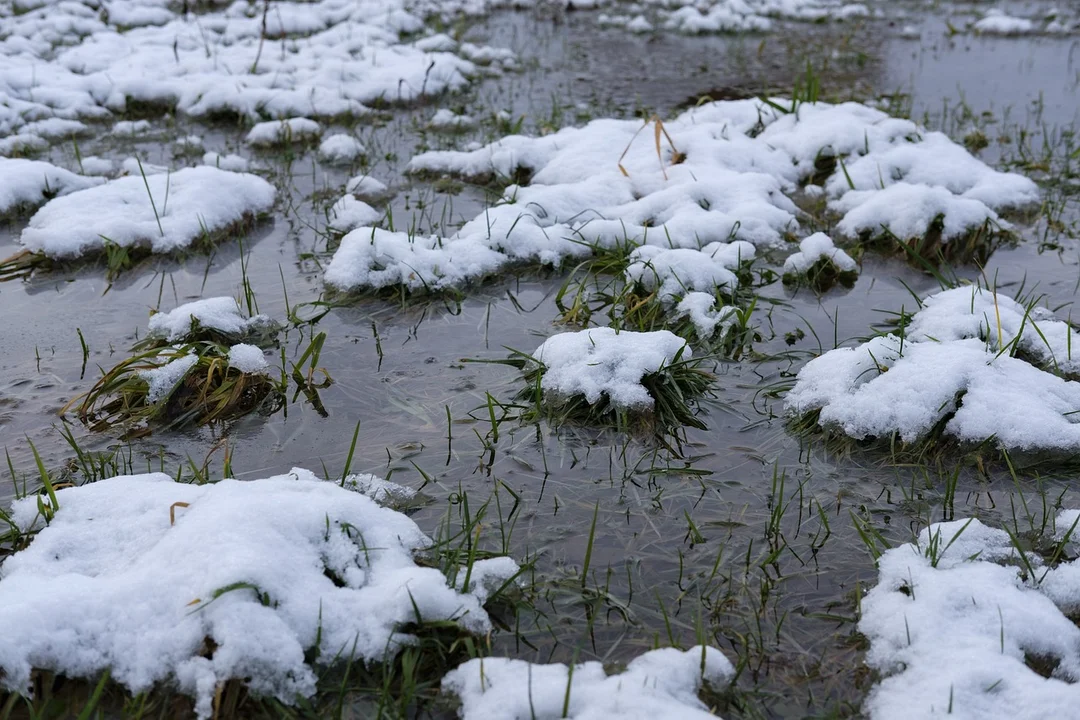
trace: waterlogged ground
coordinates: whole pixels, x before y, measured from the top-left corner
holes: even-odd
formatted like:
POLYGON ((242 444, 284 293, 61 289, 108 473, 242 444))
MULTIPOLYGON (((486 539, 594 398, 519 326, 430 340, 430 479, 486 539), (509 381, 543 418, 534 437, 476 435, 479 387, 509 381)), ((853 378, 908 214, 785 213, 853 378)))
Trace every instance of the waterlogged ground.
MULTIPOLYGON (((872 680, 860 660, 864 645, 855 632, 859 596, 878 577, 864 537, 903 543, 930 521, 974 515, 996 521, 1033 517, 1080 502, 1069 476, 975 465, 958 458, 930 465, 892 466, 879 454, 837 455, 822 442, 803 442, 787 430, 776 395, 809 357, 865 334, 939 284, 899 259, 866 254, 858 282, 852 290, 790 293, 777 282, 763 288, 754 318, 762 336, 747 359, 717 364, 715 396, 702 403, 707 431, 688 429, 681 459, 634 438, 598 431, 499 422, 519 385, 515 369, 465 360, 504 358, 509 347, 529 352, 558 329, 555 295, 566 276, 558 272, 532 272, 474 287, 461 302, 365 299, 331 309, 313 326, 288 331, 282 346, 295 359, 317 331, 327 334, 320 361, 334 380, 320 395, 323 412, 301 398, 275 416, 123 443, 114 435, 90 435, 77 422, 64 426, 57 412, 125 354, 153 308, 167 309, 200 296, 241 295, 245 276, 261 313, 320 315, 321 269, 328 261, 325 209, 361 169, 324 167, 307 148, 249 153, 241 143, 248 128, 157 118, 152 132, 128 141, 102 134, 54 149, 44 160, 77 168, 76 153, 183 167, 193 161, 172 152, 176 138, 200 134, 207 150, 247 154, 283 194, 277 212, 243 241, 222 244, 211 256, 149 260, 109 282, 102 266, 62 270, 0 285, 0 438, 17 478, 35 476, 31 439, 46 466, 59 469, 74 455, 59 431, 67 426, 84 448, 130 453, 136 469, 209 464, 218 475, 226 455, 239 478, 260 478, 298 466, 338 476, 357 432, 351 466, 421 489, 428 500, 413 518, 432 532, 442 517, 490 501, 483 537, 488 546, 535 562, 535 612, 512 618, 495 639, 497 649, 532 661, 627 660, 648 647, 709 640, 740 665, 739 689, 723 712, 729 717, 853 715, 872 680), (583 572, 594 517, 595 541, 583 572)), ((878 100, 960 140, 979 129, 991 142, 980 156, 1046 181, 1046 206, 1026 220, 1019 246, 996 251, 983 273, 1005 290, 1032 289, 1065 316, 1080 286, 1076 185, 1061 173, 1079 110, 1080 42, 1076 36, 997 38, 948 33, 973 7, 896 3, 885 18, 834 24, 786 26, 767 36, 693 37, 597 29, 595 12, 504 12, 467 26, 465 38, 515 50, 524 69, 424 106, 387 111, 354 127, 369 151, 366 171, 395 190, 390 209, 395 227, 447 232, 485 207, 485 191, 461 184, 411 182, 401 170, 415 152, 487 141, 504 134, 488 117, 503 109, 536 133, 602 116, 671 115, 706 92, 718 98, 788 90, 810 60, 829 99, 878 100), (435 108, 446 106, 483 119, 479 129, 448 137, 424 129, 435 108)), ((21 223, 0 224, 0 258, 16 252, 21 223)), ((974 280, 977 268, 956 268, 957 275, 974 280)), ((15 485, 4 484, 0 500, 15 494, 15 485)))

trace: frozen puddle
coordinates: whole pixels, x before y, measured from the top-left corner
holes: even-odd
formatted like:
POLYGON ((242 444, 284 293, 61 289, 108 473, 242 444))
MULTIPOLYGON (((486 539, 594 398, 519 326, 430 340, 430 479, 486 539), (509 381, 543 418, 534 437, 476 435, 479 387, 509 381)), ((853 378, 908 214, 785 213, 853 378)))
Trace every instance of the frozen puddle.
MULTIPOLYGON (((879 559, 879 584, 862 599, 862 617, 858 628, 870 641, 867 663, 885 676, 868 697, 862 709, 874 720, 898 720, 948 716, 962 719, 1051 718, 1075 717, 1080 698, 1080 630, 1071 618, 1080 608, 1080 569, 1073 560, 1050 568, 1037 553, 1027 553, 1023 560, 1005 531, 990 528, 975 519, 936 524, 921 532, 917 542, 887 550, 879 559)), ((1057 518, 1055 541, 1062 541, 1070 529, 1075 540, 1077 511, 1066 511, 1057 518)))
MULTIPOLYGON (((506 557, 476 562, 467 593, 452 587, 439 569, 417 565, 413 557, 431 544, 413 521, 360 493, 296 468, 291 474, 248 482, 229 480, 203 485, 177 483, 165 474, 123 476, 57 491, 55 515, 45 527, 37 494, 13 503, 12 518, 21 531, 39 530, 29 547, 5 559, 0 578, 0 624, 7 634, 0 648, 0 683, 9 690, 28 690, 32 668, 51 670, 71 677, 92 678, 108 668, 112 679, 136 694, 168 681, 195 698, 198 716, 210 717, 216 687, 228 679, 242 679, 256 693, 274 696, 286 704, 315 693, 317 676, 304 654, 313 652, 330 663, 342 657, 361 662, 380 661, 415 639, 397 628, 415 621, 453 621, 466 631, 482 634, 492 629, 482 605, 489 593, 516 574, 518 565, 506 557)), ((385 492, 385 485, 365 476, 349 486, 385 492)))
MULTIPOLYGON (((464 285, 523 261, 558 266, 566 259, 643 245, 699 250, 714 243, 741 241, 757 248, 782 248, 802 234, 802 212, 793 200, 813 180, 816 196, 823 194, 842 238, 864 241, 892 238, 916 244, 932 233, 945 245, 973 233, 1006 231, 1009 227, 997 212, 1036 203, 1040 195, 1034 182, 1020 175, 995 171, 940 133, 923 131, 915 124, 856 103, 793 105, 790 112, 758 100, 713 102, 686 112, 654 131, 633 120, 601 120, 541 137, 509 136, 473 152, 434 151, 414 157, 408 167, 413 174, 448 174, 480 182, 508 183, 501 201, 466 224, 452 237, 424 237, 363 226, 346 235, 325 274, 326 283, 337 290, 354 291, 400 286, 413 291, 434 291, 464 285)), ((717 286, 731 281, 715 270, 717 286)), ((697 283, 676 275, 671 282, 697 283)))
POLYGON ((900 437, 906 444, 925 439, 937 440, 936 431, 965 443, 991 442, 1007 450, 1073 452, 1080 448, 1080 382, 1066 379, 1080 371, 1080 334, 1045 308, 1021 304, 1001 294, 972 285, 945 291, 926 298, 902 333, 876 337, 856 347, 838 348, 810 361, 799 373, 785 403, 790 413, 797 416, 815 415, 821 427, 837 430, 856 439, 900 437))

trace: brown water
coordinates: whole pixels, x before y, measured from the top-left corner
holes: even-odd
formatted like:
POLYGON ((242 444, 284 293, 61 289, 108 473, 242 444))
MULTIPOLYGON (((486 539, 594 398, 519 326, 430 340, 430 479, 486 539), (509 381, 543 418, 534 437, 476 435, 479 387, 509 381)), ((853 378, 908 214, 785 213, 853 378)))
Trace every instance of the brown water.
MULTIPOLYGON (((634 439, 595 431, 501 424, 498 442, 490 439, 486 394, 507 402, 518 387, 514 369, 460 360, 502 358, 507 347, 530 351, 553 332, 560 273, 532 274, 475 288, 461 304, 363 300, 331 311, 314 328, 328 335, 321 361, 335 382, 320 394, 328 416, 299 401, 271 418, 251 417, 228 428, 161 434, 136 442, 135 453, 200 464, 211 452, 219 467, 225 439, 237 477, 254 479, 300 466, 340 474, 357 422, 360 428, 352 469, 377 473, 423 490, 432 500, 415 518, 429 532, 464 493, 474 508, 498 490, 504 529, 511 524, 512 489, 519 497, 508 544, 512 555, 535 558, 538 613, 519 617, 520 639, 505 631, 496 638, 500 649, 531 659, 626 659, 652 644, 693 643, 700 635, 746 663, 739 683, 750 699, 726 710, 729 716, 795 716, 852 710, 866 689, 853 636, 856 591, 875 582, 874 566, 852 523, 851 513, 868 520, 891 542, 907 540, 925 521, 942 519, 945 490, 937 469, 887 467, 879 456, 834 457, 818 444, 804 446, 784 428, 780 402, 765 399, 762 389, 790 379, 807 357, 872 331, 870 326, 939 284, 900 261, 868 256, 854 289, 817 296, 764 287, 755 319, 764 333, 753 360, 717 365, 716 397, 703 403, 708 431, 688 430, 684 460, 673 459, 634 439), (596 534, 586 592, 578 579, 595 510, 596 534), (783 336, 799 327, 807 336, 790 349, 783 336), (768 521, 778 503, 787 508, 777 525, 768 521)), ((634 36, 596 29, 591 13, 550 16, 508 12, 477 24, 469 37, 515 49, 526 62, 523 73, 490 80, 448 103, 479 115, 507 108, 534 128, 647 109, 663 113, 708 90, 742 94, 786 86, 811 57, 830 95, 866 99, 898 91, 909 94, 914 115, 958 133, 967 132, 955 111, 962 99, 976 112, 993 111, 1001 126, 1031 124, 1032 133, 1076 123, 1076 40, 944 38, 943 15, 927 15, 896 4, 897 19, 798 27, 763 37, 634 36), (915 22, 923 41, 905 38, 896 28, 915 22)), ((241 243, 225 243, 210 257, 150 260, 108 286, 102 267, 83 267, 0 286, 0 440, 18 474, 32 471, 29 437, 52 468, 72 455, 59 434, 58 409, 90 385, 97 369, 119 362, 154 308, 168 309, 189 299, 240 293, 243 256, 260 311, 281 318, 289 306, 320 299, 320 263, 329 260, 324 241, 312 229, 324 207, 321 190, 340 191, 351 172, 322 166, 303 153, 291 163, 263 154, 290 205, 241 243), (78 328, 90 348, 84 378, 78 328)), ((382 125, 360 130, 361 138, 378 158, 369 172, 394 187, 393 213, 397 226, 451 226, 483 209, 484 193, 472 187, 450 196, 407 180, 400 172, 415 150, 495 137, 490 126, 454 140, 420 132, 430 108, 390 112, 382 125)), ((1074 241, 1057 237, 1058 249, 1039 249, 1045 227, 1035 224, 1018 247, 997 252, 984 272, 1002 287, 1037 284, 1051 308, 1072 302, 1080 282, 1080 254, 1074 241)), ((125 145, 108 138, 84 142, 81 153, 169 162, 168 140, 194 132, 218 152, 239 148, 244 129, 163 123, 160 137, 125 145)), ((955 515, 1008 513, 1016 486, 1006 474, 963 471, 955 498, 955 515)), ((1040 479, 1049 496, 1077 502, 1066 477, 1040 479)), ((120 441, 71 426, 82 445, 104 449, 120 441)), ((0 258, 14 251, 20 224, 0 225, 0 258)), ((292 329, 282 340, 292 358, 303 350, 311 331, 292 329)), ((485 535, 494 548, 503 542, 493 501, 485 535)), ((73 165, 73 148, 55 148, 52 161, 73 165)), ((1029 474, 1023 487, 1036 499, 1037 483, 1029 474)), ((1065 218, 1075 220, 1075 204, 1068 200, 1065 218)))

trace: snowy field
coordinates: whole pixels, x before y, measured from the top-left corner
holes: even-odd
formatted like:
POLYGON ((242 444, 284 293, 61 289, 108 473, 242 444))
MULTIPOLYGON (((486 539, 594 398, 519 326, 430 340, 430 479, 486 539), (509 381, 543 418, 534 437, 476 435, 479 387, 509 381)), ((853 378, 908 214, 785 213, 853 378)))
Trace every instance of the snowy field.
POLYGON ((0 717, 319 717, 525 719, 866 717, 1069 718, 1080 703, 1080 522, 1080 331, 1072 308, 1080 283, 1079 10, 1039 1, 773 0, 0 0, 0 416, 0 717))

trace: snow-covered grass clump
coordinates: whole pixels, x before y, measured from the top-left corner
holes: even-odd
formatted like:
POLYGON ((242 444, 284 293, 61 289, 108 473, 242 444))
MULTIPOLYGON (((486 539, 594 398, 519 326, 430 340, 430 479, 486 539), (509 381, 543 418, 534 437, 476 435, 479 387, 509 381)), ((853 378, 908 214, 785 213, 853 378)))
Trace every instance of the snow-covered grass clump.
POLYGON ((731 664, 715 647, 697 646, 684 651, 673 648, 655 649, 633 659, 623 671, 609 674, 602 663, 594 661, 569 667, 563 664, 534 664, 521 660, 491 657, 470 660, 446 675, 442 682, 442 691, 456 696, 461 702, 459 713, 463 720, 513 720, 531 718, 546 720, 550 718, 648 720, 656 718, 678 718, 682 720, 708 720, 717 718, 697 696, 703 687, 719 691, 735 673, 731 664))
POLYGON ((428 127, 435 131, 444 132, 463 132, 475 128, 477 124, 476 120, 470 116, 462 114, 458 114, 446 108, 441 108, 435 114, 428 123, 428 127))
POLYGON ((806 284, 820 292, 827 290, 838 283, 851 288, 858 274, 858 264, 842 249, 836 248, 831 238, 824 233, 818 232, 800 241, 800 250, 787 258, 783 267, 783 283, 795 285, 806 284))
POLYGON ((651 0, 647 3, 669 9, 659 11, 663 28, 689 34, 759 32, 773 29, 773 18, 815 21, 866 16, 869 12, 865 4, 835 0, 708 0, 696 3, 668 3, 657 0, 651 0))
POLYGON ((487 74, 512 63, 512 53, 452 42, 443 49, 428 49, 402 38, 424 30, 424 17, 411 0, 346 3, 336 0, 276 4, 273 12, 234 3, 205 3, 195 23, 184 5, 150 0, 146 3, 112 0, 105 11, 79 3, 34 3, 4 16, 4 33, 0 42, 0 137, 22 137, 48 147, 45 136, 19 132, 33 121, 103 119, 128 111, 174 113, 199 118, 240 117, 250 122, 305 116, 319 118, 359 117, 370 113, 370 105, 407 102, 465 88, 478 73, 478 63, 488 63, 487 74), (265 47, 268 39, 282 44, 276 53, 265 47))
POLYGON ((1007 36, 1031 34, 1037 31, 1037 26, 1035 22, 1029 19, 1011 16, 998 9, 990 9, 985 16, 972 25, 972 29, 976 34, 993 35, 1003 35, 1007 36))
POLYGON ((232 297, 214 297, 187 303, 170 311, 151 315, 147 336, 134 345, 133 354, 105 372, 87 393, 72 401, 81 420, 95 430, 106 430, 118 426, 144 433, 154 424, 168 428, 234 419, 255 411, 273 412, 283 405, 284 383, 270 377, 263 349, 272 345, 281 326, 266 315, 246 316, 232 297))
POLYGON ((366 148, 358 139, 351 135, 339 133, 327 137, 320 143, 318 154, 321 161, 325 163, 346 165, 351 164, 366 153, 366 148))
MULTIPOLYGON (((536 138, 513 134, 474 151, 431 151, 412 158, 408 171, 418 175, 447 174, 482 183, 506 183, 501 200, 448 237, 395 237, 393 252, 379 252, 381 259, 372 266, 369 253, 343 244, 327 282, 340 289, 360 290, 381 287, 395 276, 408 289, 440 289, 472 282, 514 263, 529 262, 557 266, 568 260, 640 245, 697 250, 715 243, 746 242, 758 248, 778 247, 801 234, 800 211, 791 198, 810 180, 824 183, 827 207, 843 236, 863 241, 899 240, 929 257, 944 248, 949 259, 964 260, 971 246, 980 247, 1008 226, 996 213, 1038 200, 1037 185, 1022 176, 994 171, 939 133, 925 133, 914 123, 859 104, 795 103, 787 113, 781 103, 744 100, 708 103, 663 123, 660 146, 644 137, 641 121, 604 119, 536 138)), ((372 231, 359 228, 358 237, 371 244, 372 231)))
POLYGON ((253 693, 291 704, 316 692, 318 662, 380 662, 417 638, 401 628, 448 621, 471 633, 484 634, 492 628, 482 603, 518 570, 508 557, 475 561, 470 571, 475 581, 466 592, 456 589, 439 568, 417 565, 417 556, 432 544, 411 518, 381 506, 365 495, 316 478, 306 470, 294 469, 290 474, 248 482, 229 480, 201 485, 177 483, 165 474, 123 476, 55 491, 55 506, 47 500, 48 526, 44 524, 38 495, 15 501, 10 516, 21 533, 37 532, 29 546, 5 559, 0 571, 0 622, 6 637, 0 648, 0 682, 6 689, 28 693, 34 668, 90 680, 108 669, 111 679, 135 694, 169 683, 193 698, 199 718, 211 717, 215 692, 228 680, 243 682, 253 693))
POLYGON ((203 166, 167 173, 124 177, 53 199, 33 215, 19 239, 26 249, 55 259, 70 259, 102 251, 108 246, 162 253, 184 250, 201 238, 211 243, 217 238, 246 228, 272 208, 275 197, 274 187, 259 177, 203 166))
POLYGON ((1080 333, 1045 309, 1023 304, 981 287, 961 287, 928 297, 912 317, 903 319, 899 333, 876 337, 856 347, 837 348, 809 362, 800 372, 786 399, 786 408, 804 424, 836 431, 855 439, 898 437, 904 443, 932 443, 947 439, 970 445, 990 444, 1008 450, 1074 453, 1080 450, 1080 382, 1073 381, 1080 365, 1071 348, 1080 348, 1080 333))
MULTIPOLYGON (((862 709, 872 720, 895 720, 951 716, 965 720, 1074 717, 1080 697, 1080 630, 1073 619, 1080 606, 1080 568, 1073 559, 1049 566, 1039 553, 1018 551, 1007 531, 989 528, 975 518, 936 524, 921 532, 916 542, 887 550, 878 558, 879 584, 862 599, 859 629, 871 643, 866 662, 884 677, 868 696, 862 709)), ((1076 541, 1076 511, 1064 511, 1056 520, 1056 533, 1049 539, 1051 558, 1075 557, 1074 549, 1062 555, 1067 540, 1076 541)))
POLYGON ((529 356, 519 356, 507 362, 523 369, 525 385, 519 397, 532 403, 532 415, 546 417, 558 423, 611 424, 623 430, 643 423, 662 433, 675 432, 685 425, 704 427, 693 411, 695 402, 709 387, 713 377, 699 367, 685 339, 665 330, 649 332, 618 331, 608 326, 551 336, 529 356))
POLYGON ((740 240, 729 243, 714 242, 700 249, 667 249, 654 245, 641 246, 632 251, 628 259, 628 266, 624 272, 627 282, 637 284, 646 290, 656 292, 660 300, 666 302, 677 302, 690 292, 721 293, 729 297, 733 296, 740 283, 736 272, 755 258, 755 247, 751 244, 740 240))
POLYGON ((35 209, 54 197, 62 196, 99 185, 105 181, 100 177, 84 177, 42 161, 0 158, 0 217, 35 209))
POLYGON ((351 195, 345 195, 334 203, 328 210, 328 228, 335 233, 347 233, 355 228, 374 224, 382 218, 384 213, 374 208, 365 202, 351 195))
POLYGON ((246 316, 235 299, 230 297, 215 297, 190 302, 179 306, 171 311, 152 314, 148 324, 150 338, 171 342, 218 338, 235 342, 257 334, 270 334, 278 325, 266 315, 246 316))
POLYGON ((269 148, 310 142, 318 138, 322 132, 322 128, 316 121, 302 117, 296 117, 279 120, 258 123, 249 131, 245 139, 246 144, 256 147, 269 148))

